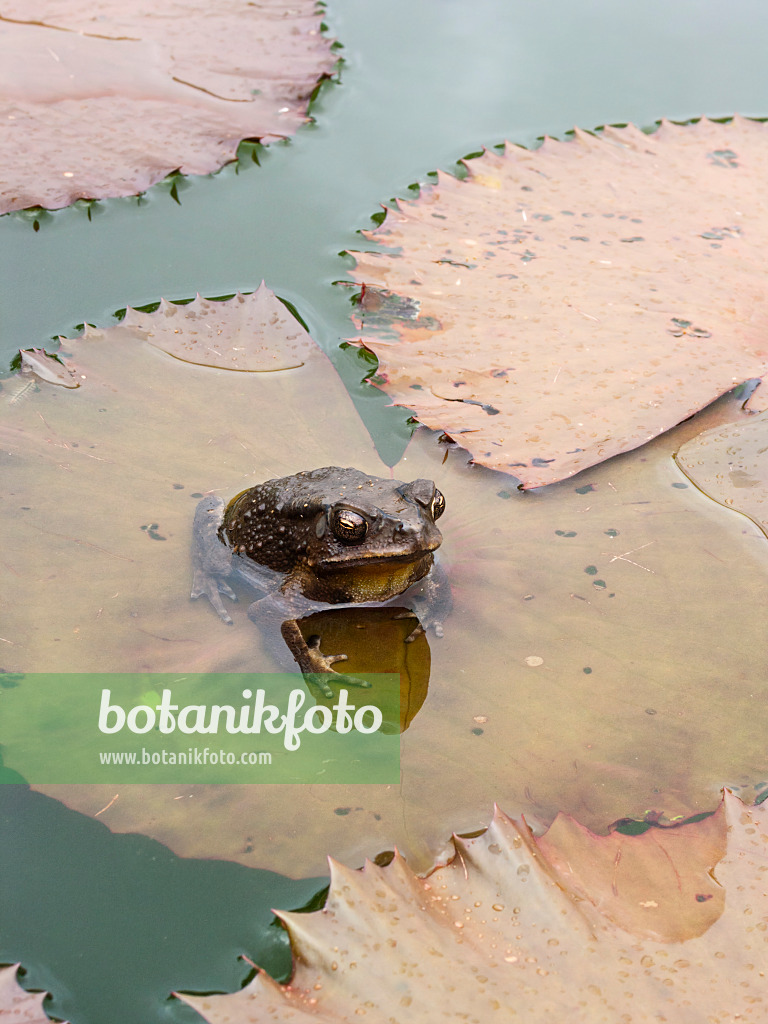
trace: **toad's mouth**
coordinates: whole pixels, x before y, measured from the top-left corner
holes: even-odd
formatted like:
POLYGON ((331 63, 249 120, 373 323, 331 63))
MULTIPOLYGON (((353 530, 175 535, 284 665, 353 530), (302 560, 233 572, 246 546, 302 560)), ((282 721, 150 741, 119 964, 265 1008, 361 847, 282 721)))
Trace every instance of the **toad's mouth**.
POLYGON ((385 555, 363 555, 351 558, 347 555, 326 556, 311 567, 318 575, 347 573, 351 571, 362 572, 369 570, 378 574, 390 567, 393 572, 407 568, 417 568, 424 562, 429 567, 433 560, 433 553, 440 543, 415 551, 411 549, 401 552, 391 550, 385 555))
POLYGON ((318 584, 323 588, 322 600, 332 603, 370 601, 377 602, 386 601, 399 595, 424 578, 429 572, 433 563, 432 552, 416 553, 412 552, 406 557, 399 558, 393 557, 360 559, 354 567, 348 560, 334 565, 324 565, 322 572, 318 571, 314 574, 318 584))

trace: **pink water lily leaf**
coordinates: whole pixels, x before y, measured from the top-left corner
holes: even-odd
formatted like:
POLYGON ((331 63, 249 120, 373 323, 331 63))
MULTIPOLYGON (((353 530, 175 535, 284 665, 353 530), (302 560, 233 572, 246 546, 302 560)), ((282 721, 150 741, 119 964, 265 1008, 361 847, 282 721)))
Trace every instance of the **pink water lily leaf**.
POLYGON ((3 167, 0 213, 37 205, 54 209, 79 199, 138 194, 176 169, 188 174, 208 174, 234 158, 239 142, 245 138, 276 139, 291 135, 306 119, 308 99, 320 79, 332 73, 335 61, 331 41, 321 33, 321 18, 312 0, 265 0, 257 4, 231 0, 213 5, 196 0, 171 0, 161 6, 144 2, 124 4, 111 0, 85 4, 78 0, 14 0, 4 5, 0 25, 0 161, 3 167))
POLYGON ((45 1013, 42 1005, 45 998, 45 993, 39 992, 35 993, 26 991, 18 983, 17 978, 18 964, 0 968, 0 1024, 50 1024, 50 1019, 45 1013))
POLYGON ((280 913, 290 934, 295 958, 294 978, 284 987, 259 973, 245 989, 230 995, 184 997, 209 1024, 254 1024, 258 1021, 339 1023, 363 1018, 371 1022, 519 1021, 567 1020, 571 1024, 615 1024, 652 1019, 687 1024, 700 1021, 760 1020, 764 1018, 768 907, 765 882, 768 824, 766 807, 749 808, 728 794, 716 818, 638 837, 591 835, 570 820, 557 822, 544 839, 536 839, 524 822, 515 822, 498 811, 487 831, 477 839, 454 838, 455 858, 425 878, 417 876, 399 855, 384 869, 369 862, 361 873, 332 862, 332 888, 325 909, 314 914, 280 913))
POLYGON ((763 271, 768 232, 763 193, 768 167, 768 126, 738 118, 724 124, 705 121, 684 127, 666 122, 651 136, 632 126, 606 129, 594 135, 578 131, 570 142, 548 139, 536 152, 510 145, 466 161, 466 180, 442 174, 413 201, 401 202, 367 238, 384 246, 380 252, 358 253, 354 278, 362 287, 357 320, 360 341, 380 358, 379 384, 396 404, 412 408, 419 421, 456 439, 479 463, 513 475, 526 489, 568 477, 611 456, 635 448, 689 416, 738 383, 763 375, 768 367, 768 328, 763 271))

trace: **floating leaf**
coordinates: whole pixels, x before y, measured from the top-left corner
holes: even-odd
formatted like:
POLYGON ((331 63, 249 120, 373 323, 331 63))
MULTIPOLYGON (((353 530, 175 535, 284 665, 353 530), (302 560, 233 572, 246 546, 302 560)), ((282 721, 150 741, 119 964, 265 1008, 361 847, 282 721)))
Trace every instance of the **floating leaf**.
MULTIPOLYGON (((509 489, 509 477, 467 462, 465 453, 420 429, 393 474, 401 479, 432 478, 447 498, 440 555, 453 589, 454 608, 442 639, 411 645, 405 653, 409 703, 402 722, 400 786, 118 786, 46 787, 46 791, 119 831, 142 831, 186 855, 223 857, 301 877, 322 873, 326 852, 352 863, 395 845, 421 868, 433 862, 450 825, 471 832, 486 821, 488 793, 543 827, 564 809, 594 830, 650 810, 668 820, 712 809, 725 782, 747 795, 768 778, 763 535, 692 488, 676 488, 683 478, 670 456, 690 437, 719 422, 750 419, 733 395, 634 453, 602 464, 581 479, 525 493, 509 489)), ((3 666, 7 671, 273 671, 280 662, 246 613, 248 588, 230 608, 236 624, 227 629, 204 602, 190 602, 190 534, 197 495, 212 489, 226 497, 266 478, 333 463, 388 475, 330 363, 303 333, 302 367, 270 373, 233 372, 174 359, 145 340, 169 322, 160 309, 136 327, 123 324, 63 343, 62 357, 82 381, 76 392, 41 383, 16 402, 13 382, 0 393, 0 455, 3 478, 2 530, 3 666)), ((172 308, 170 322, 221 337, 240 330, 259 298, 172 308)), ((336 635, 355 628, 364 651, 369 643, 351 616, 336 635)))
POLYGON ((42 1007, 43 1002, 46 997, 46 993, 30 993, 20 987, 16 979, 19 964, 7 967, 0 968, 0 1024, 50 1024, 50 1019, 45 1013, 42 1007))
POLYGON ((379 356, 381 386, 396 404, 411 408, 422 423, 445 432, 472 453, 474 461, 516 476, 526 488, 556 481, 641 444, 679 422, 738 383, 762 375, 768 366, 763 265, 768 233, 762 190, 768 171, 768 125, 738 118, 726 124, 704 121, 685 127, 666 122, 651 136, 631 127, 606 129, 594 136, 578 130, 567 143, 549 139, 534 153, 513 145, 468 161, 465 181, 443 174, 414 201, 402 201, 368 237, 386 247, 383 252, 359 254, 354 277, 363 287, 359 308, 361 342, 379 356))
POLYGON ((516 823, 498 811, 484 835, 473 839, 454 838, 455 859, 420 879, 399 855, 384 869, 369 862, 361 873, 332 862, 331 888, 325 910, 309 915, 281 914, 294 948, 295 974, 289 986, 279 986, 261 973, 244 989, 231 995, 182 997, 210 1024, 253 1024, 261 1020, 342 1022, 362 1017, 375 1021, 518 1020, 560 1020, 622 1024, 630 1020, 721 1021, 762 1018, 764 1012, 768 906, 764 874, 768 849, 768 813, 765 808, 749 808, 727 793, 717 821, 686 825, 665 836, 665 846, 643 836, 604 839, 584 832, 570 820, 538 841, 524 823, 516 823), (567 862, 575 844, 580 856, 591 848, 594 861, 583 886, 575 884, 567 862), (640 846, 641 869, 631 864, 640 846), (606 858, 606 843, 617 852, 606 858))
MULTIPOLYGON (((24 670, 95 671, 108 666, 129 671, 185 665, 226 667, 230 658, 221 658, 221 644, 238 660, 247 654, 251 629, 229 631, 201 604, 189 602, 191 522, 198 495, 214 489, 229 496, 258 481, 326 463, 349 461, 380 468, 372 446, 330 362, 271 292, 262 287, 257 293, 221 302, 196 301, 184 306, 165 304, 153 315, 130 312, 123 323, 104 331, 89 326, 78 340, 62 340, 62 358, 76 368, 81 387, 74 391, 43 385, 21 403, 2 392, 0 411, 4 489, 17 510, 7 538, 11 562, 5 564, 19 601, 6 621, 9 639, 23 653, 24 670), (279 354, 272 363, 296 368, 273 373, 248 373, 193 365, 157 350, 180 332, 193 350, 196 338, 206 338, 202 363, 218 358, 215 341, 223 336, 244 347, 248 331, 268 333, 279 354), (211 628, 189 634, 190 616, 211 628)), ((230 355, 230 366, 250 366, 263 338, 250 342, 250 353, 230 355)))
POLYGON ((676 456, 677 463, 694 484, 716 501, 728 508, 732 508, 749 517, 764 533, 768 534, 768 412, 743 422, 722 426, 698 435, 682 446, 676 456))
MULTIPOLYGON (((349 656, 342 669, 353 676, 371 671, 392 674, 395 686, 377 687, 366 693, 366 703, 376 703, 383 715, 383 731, 404 731, 421 709, 428 692, 430 672, 430 647, 424 634, 406 644, 405 639, 413 630, 415 620, 402 608, 387 607, 383 608, 352 608, 341 617, 330 610, 316 613, 299 623, 305 641, 314 634, 322 636, 324 650, 342 651, 349 656)), ((317 702, 332 708, 335 700, 317 697, 317 702)))
POLYGON ((128 308, 122 325, 131 329, 158 348, 184 361, 232 370, 258 372, 290 369, 302 366, 309 353, 314 353, 315 348, 306 332, 276 296, 263 283, 252 296, 237 295, 228 311, 226 324, 218 323, 216 314, 221 305, 198 296, 192 304, 175 304, 162 300, 157 313, 149 314, 128 308))
POLYGON ((57 357, 53 356, 41 349, 32 349, 20 351, 22 373, 35 375, 45 382, 60 385, 67 388, 79 388, 79 383, 74 376, 62 363, 57 357))
POLYGON ((723 804, 717 812, 694 824, 661 828, 652 826, 640 835, 625 835, 615 830, 606 836, 595 835, 568 815, 558 815, 547 833, 536 842, 545 859, 554 869, 565 887, 578 898, 589 901, 615 925, 637 936, 669 942, 683 942, 706 931, 722 913, 727 895, 710 871, 726 852, 723 804))
POLYGON ((320 33, 321 18, 312 0, 272 0, 258 6, 238 0, 214 7, 199 0, 175 0, 159 9, 154 5, 103 0, 91 5, 75 0, 16 0, 5 5, 0 30, 0 161, 4 169, 0 213, 32 206, 63 207, 78 199, 128 195, 141 192, 176 169, 189 174, 208 174, 233 159, 242 138, 275 139, 291 135, 306 118, 308 100, 319 79, 330 74, 335 63, 330 41, 320 33))

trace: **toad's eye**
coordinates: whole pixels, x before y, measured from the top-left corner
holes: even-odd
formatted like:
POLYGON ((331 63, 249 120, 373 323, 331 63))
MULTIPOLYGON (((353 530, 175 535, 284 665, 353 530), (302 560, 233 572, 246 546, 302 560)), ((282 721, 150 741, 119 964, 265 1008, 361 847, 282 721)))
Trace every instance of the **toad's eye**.
POLYGON ((436 488, 432 503, 432 514, 435 521, 444 513, 446 505, 445 499, 442 493, 436 488))
POLYGON ((368 521, 360 514, 347 508, 337 508, 332 511, 329 518, 332 532, 335 537, 344 544, 358 544, 363 541, 368 531, 368 521))

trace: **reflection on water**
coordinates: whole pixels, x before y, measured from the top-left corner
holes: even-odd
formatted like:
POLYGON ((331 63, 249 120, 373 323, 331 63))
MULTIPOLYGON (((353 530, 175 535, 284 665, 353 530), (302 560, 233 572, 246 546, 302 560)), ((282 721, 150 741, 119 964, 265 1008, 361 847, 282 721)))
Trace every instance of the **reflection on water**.
MULTIPOLYGON (((405 642, 417 621, 407 609, 389 606, 384 608, 350 608, 320 612, 300 620, 299 626, 305 639, 319 634, 324 650, 331 652, 342 651, 349 657, 335 669, 354 678, 356 673, 391 673, 400 679, 399 685, 375 686, 364 693, 365 703, 377 706, 383 714, 382 732, 405 732, 422 707, 427 696, 430 672, 430 645, 424 632, 411 642, 405 642)), ((332 708, 333 699, 316 690, 314 694, 318 703, 332 708)))

